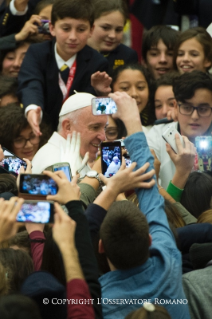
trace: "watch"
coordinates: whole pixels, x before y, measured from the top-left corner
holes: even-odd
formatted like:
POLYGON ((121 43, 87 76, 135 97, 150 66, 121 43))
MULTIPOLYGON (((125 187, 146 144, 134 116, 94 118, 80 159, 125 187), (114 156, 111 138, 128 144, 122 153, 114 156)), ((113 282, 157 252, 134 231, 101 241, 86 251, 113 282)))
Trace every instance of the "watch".
POLYGON ((90 178, 96 178, 98 181, 100 186, 104 185, 104 184, 100 178, 98 172, 94 170, 91 170, 87 172, 85 176, 89 177, 90 178))

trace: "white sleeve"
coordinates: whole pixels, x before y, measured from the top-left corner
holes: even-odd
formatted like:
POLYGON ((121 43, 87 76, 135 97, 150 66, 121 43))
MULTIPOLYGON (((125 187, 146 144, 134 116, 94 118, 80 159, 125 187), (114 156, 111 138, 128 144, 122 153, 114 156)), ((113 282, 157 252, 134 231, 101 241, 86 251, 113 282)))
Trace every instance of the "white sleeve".
POLYGON ((28 4, 26 7, 24 11, 17 11, 17 9, 15 7, 15 0, 12 0, 9 5, 10 10, 13 15, 22 16, 20 15, 25 15, 28 9, 28 4))
MULTIPOLYGON (((25 112, 25 117, 27 117, 27 115, 28 111, 37 109, 38 107, 38 106, 34 104, 30 104, 30 105, 26 107, 25 112)), ((41 121, 42 119, 43 113, 41 110, 41 121)))

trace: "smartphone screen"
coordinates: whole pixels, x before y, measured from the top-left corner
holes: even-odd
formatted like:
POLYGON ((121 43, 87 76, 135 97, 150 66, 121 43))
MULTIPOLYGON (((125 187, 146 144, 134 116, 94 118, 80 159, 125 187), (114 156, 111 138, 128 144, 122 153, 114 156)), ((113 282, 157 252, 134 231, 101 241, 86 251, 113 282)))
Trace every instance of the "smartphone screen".
POLYGON ((24 222, 24 223, 28 222, 35 223, 53 223, 54 219, 53 217, 54 213, 54 204, 46 201, 25 201, 17 215, 16 220, 18 222, 24 222))
POLYGON ((115 174, 116 174, 120 167, 122 162, 121 147, 121 142, 103 142, 101 145, 101 158, 102 170, 102 174, 106 177, 111 177, 115 174))
POLYGON ((33 195, 41 195, 45 196, 50 195, 55 195, 57 192, 58 188, 56 182, 48 176, 40 174, 21 174, 20 177, 20 184, 19 189, 21 194, 22 193, 33 195))
POLYGON ((69 181, 71 181, 71 177, 70 168, 69 166, 53 166, 53 172, 62 170, 65 174, 69 181))
POLYGON ((128 153, 126 154, 123 155, 123 156, 125 160, 126 164, 126 167, 130 167, 132 163, 132 162, 128 153))
POLYGON ((116 104, 114 100, 110 98, 100 97, 96 98, 93 98, 92 101, 92 110, 94 115, 99 115, 112 114, 117 112, 117 108, 116 104))
POLYGON ((6 148, 2 147, 4 155, 4 159, 1 161, 0 162, 0 166, 2 166, 6 171, 10 173, 11 172, 15 173, 17 175, 19 174, 21 166, 25 166, 24 167, 26 170, 27 164, 25 161, 18 157, 14 154, 8 150, 6 148))
POLYGON ((212 171, 212 136, 199 136, 195 138, 195 144, 198 156, 198 162, 199 170, 204 171, 212 171))

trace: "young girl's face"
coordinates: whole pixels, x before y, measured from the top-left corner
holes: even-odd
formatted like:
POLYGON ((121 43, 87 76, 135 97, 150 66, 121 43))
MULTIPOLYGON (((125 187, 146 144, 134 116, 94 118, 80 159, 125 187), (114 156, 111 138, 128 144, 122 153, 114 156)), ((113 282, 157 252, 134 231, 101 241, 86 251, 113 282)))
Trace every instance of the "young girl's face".
POLYGON ((180 46, 178 50, 177 56, 176 63, 178 70, 181 74, 183 74, 187 72, 191 72, 194 70, 198 70, 204 72, 206 72, 208 67, 211 65, 211 62, 207 60, 205 56, 203 47, 199 41, 194 37, 183 42, 180 46))
POLYGON ((163 85, 158 87, 155 93, 155 98, 154 102, 155 106, 155 111, 156 119, 162 119, 166 117, 167 116, 167 112, 173 109, 175 105, 176 100, 175 99, 172 87, 171 85, 163 85))
POLYGON ((91 37, 88 42, 91 46, 101 52, 105 52, 103 51, 109 52, 113 50, 121 43, 123 35, 124 23, 124 17, 121 12, 117 11, 114 11, 104 15, 94 21, 94 29, 91 37))
POLYGON ((149 91, 148 84, 142 72, 139 70, 125 69, 127 70, 122 71, 117 78, 116 82, 113 85, 113 91, 124 91, 129 95, 136 100, 139 111, 140 112, 144 109, 147 104, 149 97, 149 91))

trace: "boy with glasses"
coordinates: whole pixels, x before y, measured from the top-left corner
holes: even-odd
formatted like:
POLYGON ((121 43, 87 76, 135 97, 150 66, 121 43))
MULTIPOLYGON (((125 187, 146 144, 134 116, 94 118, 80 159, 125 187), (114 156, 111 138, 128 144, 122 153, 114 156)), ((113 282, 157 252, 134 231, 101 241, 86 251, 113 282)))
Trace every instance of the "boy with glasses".
POLYGON ((198 71, 194 71, 191 73, 186 73, 174 79, 173 86, 173 91, 176 99, 175 106, 177 114, 178 122, 174 122, 170 124, 161 124, 152 128, 147 135, 147 139, 150 149, 154 149, 157 157, 161 163, 160 172, 161 185, 165 188, 167 187, 175 172, 175 167, 166 150, 166 144, 162 137, 163 132, 169 127, 176 128, 181 135, 185 136, 193 143, 195 143, 195 136, 210 136, 212 131, 212 79, 209 74, 198 71))

